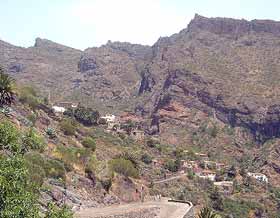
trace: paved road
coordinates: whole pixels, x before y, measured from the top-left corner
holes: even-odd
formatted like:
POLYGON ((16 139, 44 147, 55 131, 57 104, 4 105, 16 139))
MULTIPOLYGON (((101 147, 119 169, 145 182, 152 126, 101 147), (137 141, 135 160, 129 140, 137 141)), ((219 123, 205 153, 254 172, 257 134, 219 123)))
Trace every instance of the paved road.
POLYGON ((77 218, 92 218, 100 216, 119 215, 130 212, 135 212, 139 211, 143 209, 156 208, 160 208, 160 212, 159 217, 162 218, 183 218, 186 213, 190 207, 188 204, 171 202, 168 202, 167 199, 164 199, 160 201, 152 201, 141 203, 136 203, 121 205, 117 205, 108 207, 100 208, 91 208, 82 210, 76 213, 75 216, 77 218))
POLYGON ((167 182, 180 179, 181 178, 183 178, 187 176, 189 174, 186 173, 184 174, 183 174, 176 176, 160 180, 156 181, 154 181, 154 184, 158 184, 167 182))

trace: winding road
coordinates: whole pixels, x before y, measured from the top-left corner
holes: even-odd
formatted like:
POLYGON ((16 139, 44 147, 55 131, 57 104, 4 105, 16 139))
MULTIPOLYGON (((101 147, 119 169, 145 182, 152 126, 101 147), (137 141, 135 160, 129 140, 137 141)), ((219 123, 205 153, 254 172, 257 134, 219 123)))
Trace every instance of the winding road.
POLYGON ((142 203, 134 203, 121 205, 117 205, 101 208, 90 208, 79 211, 75 214, 75 218, 91 218, 103 216, 115 215, 119 215, 131 212, 135 212, 140 211, 144 209, 154 208, 158 208, 160 209, 159 218, 183 218, 187 211, 191 208, 189 204, 183 203, 173 202, 169 202, 168 199, 164 198, 160 201, 150 201, 142 203))

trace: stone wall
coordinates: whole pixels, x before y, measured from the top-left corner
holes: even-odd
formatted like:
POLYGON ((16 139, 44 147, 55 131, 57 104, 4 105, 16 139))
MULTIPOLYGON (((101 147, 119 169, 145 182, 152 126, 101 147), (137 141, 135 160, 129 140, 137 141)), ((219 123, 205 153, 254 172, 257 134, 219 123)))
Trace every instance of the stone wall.
POLYGON ((105 216, 95 217, 98 218, 159 218, 159 214, 160 210, 159 208, 152 208, 150 209, 144 209, 140 211, 131 212, 119 215, 113 215, 105 216))

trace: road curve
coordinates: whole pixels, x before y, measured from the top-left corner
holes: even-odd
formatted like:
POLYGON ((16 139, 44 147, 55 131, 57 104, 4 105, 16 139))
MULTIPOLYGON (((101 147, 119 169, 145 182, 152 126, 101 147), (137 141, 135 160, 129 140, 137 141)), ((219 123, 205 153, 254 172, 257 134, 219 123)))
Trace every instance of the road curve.
POLYGON ((102 216, 117 215, 125 214, 131 212, 135 212, 140 211, 144 209, 155 208, 159 208, 160 210, 159 218, 183 218, 186 213, 190 208, 190 205, 184 203, 168 202, 168 199, 164 199, 160 201, 152 201, 141 203, 134 203, 121 205, 117 205, 101 208, 90 208, 79 211, 75 214, 75 218, 93 218, 102 216))

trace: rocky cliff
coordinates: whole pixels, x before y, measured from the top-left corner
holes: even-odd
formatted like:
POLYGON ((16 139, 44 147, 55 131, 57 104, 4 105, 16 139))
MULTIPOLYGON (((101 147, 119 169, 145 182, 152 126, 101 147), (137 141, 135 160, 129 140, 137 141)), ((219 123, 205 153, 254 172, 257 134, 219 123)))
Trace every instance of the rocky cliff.
MULTIPOLYGON (((54 100, 65 99, 72 99, 116 112, 126 110, 133 110, 151 121, 151 133, 157 133, 161 131, 161 122, 164 117, 160 111, 169 108, 171 104, 179 104, 186 108, 199 110, 205 113, 233 126, 241 126, 249 129, 259 142, 263 142, 269 139, 280 136, 280 99, 279 90, 280 68, 280 22, 268 20, 256 20, 250 21, 225 18, 208 18, 196 15, 187 28, 169 37, 160 38, 152 47, 118 42, 110 42, 98 48, 90 48, 83 51, 76 50, 47 40, 37 39, 35 45, 29 48, 20 48, 1 41, 0 62, 15 78, 24 83, 30 82, 43 88, 43 90, 52 92, 54 100)), ((181 114, 177 110, 172 117, 180 118, 181 114)))

